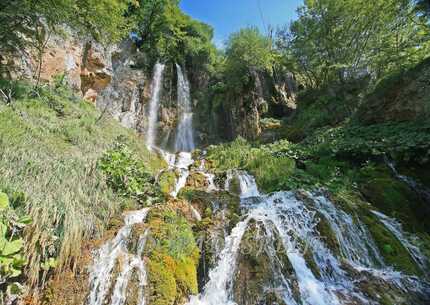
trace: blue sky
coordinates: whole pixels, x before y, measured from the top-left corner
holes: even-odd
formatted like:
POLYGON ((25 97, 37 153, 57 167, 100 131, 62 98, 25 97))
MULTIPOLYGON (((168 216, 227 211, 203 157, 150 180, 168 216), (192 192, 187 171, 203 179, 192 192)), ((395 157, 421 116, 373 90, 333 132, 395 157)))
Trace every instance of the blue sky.
POLYGON ((259 2, 265 24, 278 25, 288 24, 296 15, 296 10, 299 5, 303 3, 303 0, 181 0, 181 7, 185 12, 194 18, 212 25, 215 29, 215 42, 219 47, 226 40, 231 33, 236 31, 243 27, 250 26, 257 26, 264 32, 263 22, 259 8, 259 2))

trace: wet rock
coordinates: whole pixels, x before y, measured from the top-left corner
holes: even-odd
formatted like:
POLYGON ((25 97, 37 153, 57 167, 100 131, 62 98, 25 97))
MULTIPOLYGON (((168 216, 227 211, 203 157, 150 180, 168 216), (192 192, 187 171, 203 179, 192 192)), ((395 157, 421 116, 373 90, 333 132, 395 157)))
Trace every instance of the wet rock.
POLYGON ((283 296, 282 285, 284 280, 289 281, 291 284, 295 298, 299 298, 299 291, 293 268, 290 263, 286 254, 286 250, 279 239, 275 231, 275 236, 268 235, 264 226, 252 220, 241 242, 236 273, 233 288, 234 300, 240 305, 275 304, 283 304, 283 296))

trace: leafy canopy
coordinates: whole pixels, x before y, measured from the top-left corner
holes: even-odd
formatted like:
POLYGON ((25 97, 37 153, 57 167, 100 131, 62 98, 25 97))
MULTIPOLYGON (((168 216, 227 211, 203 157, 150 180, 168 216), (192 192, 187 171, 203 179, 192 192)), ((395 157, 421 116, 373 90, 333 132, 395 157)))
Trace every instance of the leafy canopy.
POLYGON ((430 29, 427 23, 423 23, 416 11, 415 4, 408 0, 377 0, 373 1, 359 0, 307 0, 298 11, 299 18, 288 27, 279 31, 277 37, 277 46, 283 52, 285 60, 308 87, 319 87, 334 81, 339 82, 368 75, 377 80, 394 71, 412 66, 429 54, 430 46, 428 39, 430 29))

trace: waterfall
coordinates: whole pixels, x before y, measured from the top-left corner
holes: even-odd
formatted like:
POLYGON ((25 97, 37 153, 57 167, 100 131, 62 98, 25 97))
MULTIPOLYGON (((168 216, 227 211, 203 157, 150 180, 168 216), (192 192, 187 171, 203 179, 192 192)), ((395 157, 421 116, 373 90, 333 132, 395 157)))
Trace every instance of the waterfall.
POLYGON ((410 190, 411 189, 421 197, 425 202, 430 204, 430 190, 426 187, 420 183, 416 181, 411 177, 403 175, 400 174, 397 169, 395 165, 394 161, 389 160, 386 156, 384 156, 384 160, 386 164, 391 170, 395 177, 409 186, 410 190))
POLYGON ((401 224, 396 220, 387 216, 382 213, 375 211, 371 212, 376 215, 381 222, 397 239, 409 253, 414 260, 421 269, 425 271, 428 265, 428 262, 426 256, 422 254, 419 248, 413 244, 410 239, 403 230, 401 224))
POLYGON ((241 206, 245 213, 242 219, 225 239, 225 245, 218 258, 217 264, 209 273, 209 280, 201 294, 190 298, 188 305, 235 305, 234 286, 242 240, 252 220, 262 228, 262 235, 254 234, 253 241, 264 239, 265 251, 269 254, 270 268, 273 272, 271 281, 265 290, 273 289, 285 304, 297 305, 376 304, 380 304, 363 291, 360 285, 361 278, 366 282, 369 277, 376 279, 375 281, 385 283, 383 287, 397 287, 401 291, 423 291, 416 278, 410 278, 386 268, 374 241, 363 224, 338 208, 326 198, 319 194, 306 193, 310 203, 301 199, 293 192, 278 192, 266 195, 260 193, 253 177, 242 171, 230 171, 226 184, 227 189, 232 178, 238 179, 241 193, 241 206), (340 259, 326 243, 317 229, 321 216, 330 225, 341 248, 341 254, 346 260, 340 259), (284 274, 284 269, 274 245, 274 240, 280 240, 285 254, 292 268, 292 274, 284 274), (350 266, 345 269, 344 264, 350 266), (293 292, 298 290, 299 294, 293 292))
POLYGON ((176 64, 178 80, 177 88, 178 94, 178 101, 179 123, 177 127, 177 132, 175 144, 175 149, 177 152, 184 151, 188 152, 193 150, 195 148, 193 130, 193 116, 191 103, 190 88, 189 82, 186 75, 182 70, 180 65, 176 64))
POLYGON ((328 199, 321 195, 312 194, 308 193, 308 196, 313 199, 313 202, 318 210, 324 217, 335 234, 336 238, 341 249, 342 255, 352 263, 369 267, 384 266, 383 260, 375 244, 368 231, 358 218, 355 219, 343 211, 336 208, 328 199))
POLYGON ((125 224, 119 231, 115 237, 104 244, 94 255, 94 262, 90 272, 90 292, 86 304, 91 305, 102 305, 106 304, 113 305, 124 305, 126 301, 128 293, 128 286, 133 274, 137 274, 138 284, 139 288, 137 292, 139 301, 138 305, 145 305, 144 289, 146 285, 147 279, 145 264, 142 256, 148 234, 147 230, 140 236, 135 249, 130 249, 130 238, 134 224, 144 223, 149 209, 142 209, 144 210, 126 213, 124 219, 125 224))
POLYGON ((163 73, 165 68, 164 64, 157 63, 154 69, 154 73, 151 88, 151 98, 149 108, 149 113, 148 124, 146 134, 147 140, 146 138, 146 143, 149 148, 154 147, 157 135, 157 127, 159 107, 160 93, 161 95, 162 87, 163 73))

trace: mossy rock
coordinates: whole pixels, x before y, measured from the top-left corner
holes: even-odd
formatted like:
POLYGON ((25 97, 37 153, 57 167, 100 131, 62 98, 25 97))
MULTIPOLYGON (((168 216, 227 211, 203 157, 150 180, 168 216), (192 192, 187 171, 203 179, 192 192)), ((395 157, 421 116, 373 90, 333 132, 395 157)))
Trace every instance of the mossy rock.
POLYGON ((175 275, 176 281, 178 288, 183 292, 185 296, 190 295, 195 295, 198 293, 197 270, 197 264, 192 258, 186 258, 178 261, 176 266, 175 275))
POLYGON ((381 166, 361 173, 359 189, 363 195, 372 205, 385 214, 400 221, 406 230, 413 233, 418 232, 430 232, 430 209, 429 205, 421 201, 417 194, 413 191, 404 183, 391 175, 387 168, 381 166))
POLYGON ((299 301, 300 294, 294 269, 288 259, 286 250, 276 231, 273 238, 269 238, 267 234, 266 229, 261 223, 255 221, 251 221, 241 241, 236 272, 234 277, 233 292, 235 302, 240 305, 252 305, 263 304, 267 300, 277 299, 276 294, 277 288, 283 284, 274 274, 275 270, 291 281, 291 285, 295 299, 299 301), (269 248, 274 249, 275 253, 269 252, 269 248), (267 247, 269 242, 272 247, 267 247), (257 240, 255 236, 261 236, 257 240))
POLYGON ((162 173, 161 173, 159 177, 158 178, 158 183, 163 194, 170 194, 174 189, 176 181, 176 175, 174 172, 170 171, 166 171, 162 173))
POLYGON ((208 186, 208 182, 206 176, 199 172, 191 172, 187 179, 186 185, 188 186, 186 187, 197 189, 201 189, 203 190, 207 188, 208 186))
POLYGON ((149 260, 147 263, 148 276, 149 284, 149 303, 156 305, 173 305, 177 297, 177 290, 175 278, 173 273, 160 262, 153 260, 149 260))
POLYGON ((421 271, 407 250, 400 242, 374 215, 367 211, 362 211, 360 214, 360 218, 367 227, 371 234, 386 264, 393 266, 397 270, 410 275, 421 275, 421 271))
POLYGON ((197 269, 199 261, 199 251, 191 225, 178 210, 175 210, 174 203, 172 204, 151 209, 147 217, 147 225, 150 230, 151 235, 147 242, 145 252, 154 268, 148 268, 148 277, 150 281, 150 304, 156 304, 160 305, 171 304, 180 304, 184 302, 189 295, 198 293, 197 274, 197 269))

